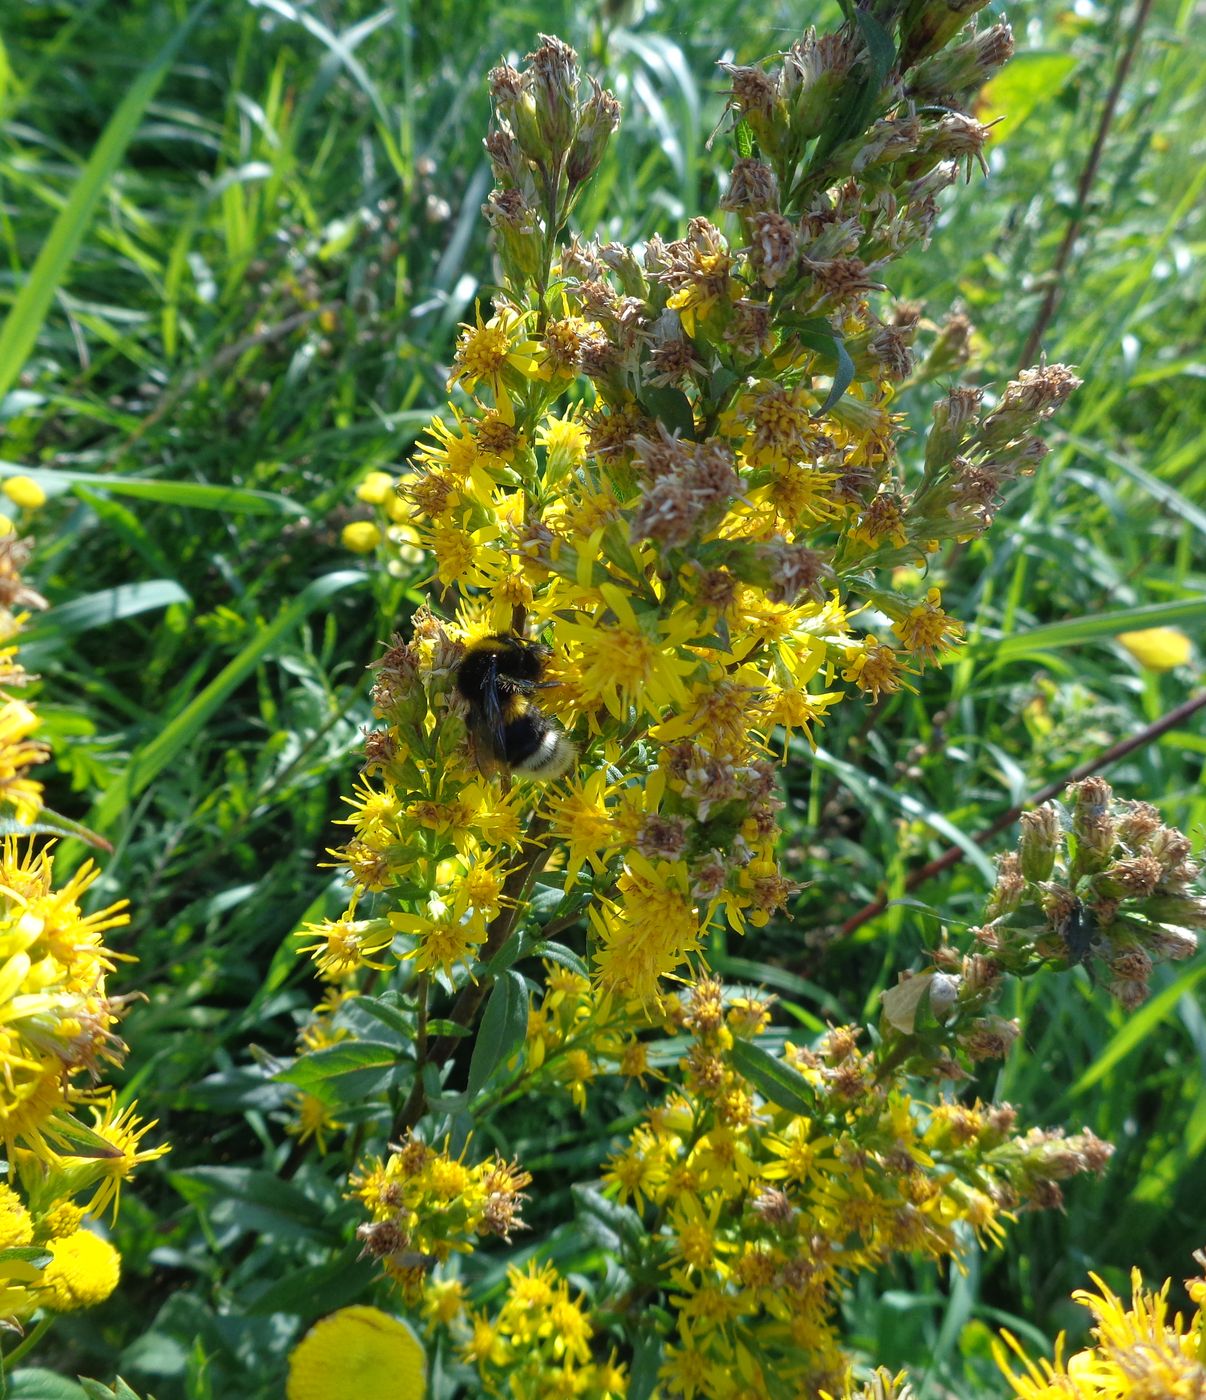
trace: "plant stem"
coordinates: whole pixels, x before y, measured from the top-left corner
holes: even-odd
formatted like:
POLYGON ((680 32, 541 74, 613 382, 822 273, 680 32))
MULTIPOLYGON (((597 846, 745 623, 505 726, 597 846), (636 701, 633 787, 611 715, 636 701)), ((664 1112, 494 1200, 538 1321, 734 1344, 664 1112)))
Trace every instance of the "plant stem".
MULTIPOLYGON (((548 858, 549 850, 544 840, 548 825, 547 818, 537 816, 532 820, 517 864, 505 880, 501 898, 502 908, 489 927, 479 958, 480 963, 489 963, 506 944, 514 933, 531 884, 548 858)), ((394 1125, 394 1137, 400 1137, 415 1125, 426 1110, 427 1098, 423 1075, 427 1065, 442 1066, 454 1053, 461 1037, 448 1035, 432 1043, 429 1054, 419 1056, 414 1084, 406 1102, 394 1125)), ((471 1025, 490 990, 492 979, 485 977, 462 988, 448 1019, 463 1027, 471 1025)))
POLYGON ((3 1357, 4 1374, 8 1375, 17 1362, 23 1359, 37 1344, 53 1324, 55 1315, 48 1313, 41 1318, 32 1329, 18 1344, 12 1351, 3 1357))
POLYGON ((1049 278, 1047 289, 1019 359, 1019 368, 1027 368, 1032 364, 1044 334, 1054 315, 1061 293, 1065 270, 1083 223, 1089 194, 1096 177, 1107 138, 1113 123, 1119 97, 1152 7, 1152 0, 1139 0, 1139 5, 1131 25, 1126 47, 1120 58, 1102 110, 1093 144, 1079 179, 1074 206, 1049 278))

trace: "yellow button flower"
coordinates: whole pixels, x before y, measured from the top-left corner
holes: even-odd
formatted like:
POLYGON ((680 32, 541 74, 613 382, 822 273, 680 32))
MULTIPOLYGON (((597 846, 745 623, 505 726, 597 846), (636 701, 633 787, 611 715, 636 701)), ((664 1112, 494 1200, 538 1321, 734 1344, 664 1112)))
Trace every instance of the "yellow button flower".
POLYGON ((373 552, 381 542, 382 536, 379 526, 369 521, 355 521, 345 525, 341 533, 341 542, 346 549, 358 554, 367 554, 373 552))
POLYGON ((409 1327, 402 1321, 368 1305, 342 1308, 317 1322, 290 1354, 286 1400, 422 1400, 426 1390, 424 1349, 409 1327))
POLYGON ((46 492, 37 482, 27 475, 15 475, 4 480, 2 488, 5 495, 17 505, 27 509, 36 509, 42 506, 47 499, 46 492))
POLYGON ((120 1255, 109 1242, 87 1229, 82 1229, 60 1239, 53 1240, 47 1245, 52 1257, 43 1274, 39 1302, 49 1310, 57 1313, 73 1311, 96 1305, 109 1297, 116 1287, 120 1277, 120 1255))
POLYGON ((1170 670, 1189 661, 1192 651, 1190 638, 1178 629, 1158 627, 1122 633, 1115 638, 1143 667, 1157 672, 1170 670))

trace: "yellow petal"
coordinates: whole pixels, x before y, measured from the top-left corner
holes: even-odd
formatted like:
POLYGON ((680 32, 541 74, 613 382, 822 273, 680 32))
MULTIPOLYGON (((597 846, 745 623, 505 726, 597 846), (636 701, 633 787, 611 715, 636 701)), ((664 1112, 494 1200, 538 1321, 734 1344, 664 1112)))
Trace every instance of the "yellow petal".
POLYGON ((1143 666, 1154 671, 1165 671, 1186 663, 1190 658, 1192 650, 1190 639, 1177 628, 1157 627, 1119 634, 1115 639, 1143 666))

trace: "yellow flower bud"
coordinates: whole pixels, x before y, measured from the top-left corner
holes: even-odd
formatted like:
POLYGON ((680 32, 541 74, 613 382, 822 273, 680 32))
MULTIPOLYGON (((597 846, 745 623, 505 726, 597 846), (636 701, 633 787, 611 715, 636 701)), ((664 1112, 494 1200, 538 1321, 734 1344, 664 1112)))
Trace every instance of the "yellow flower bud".
POLYGON ((380 529, 371 521, 356 521, 348 524, 342 529, 341 542, 345 548, 357 554, 368 554, 375 550, 381 542, 382 536, 380 529))
POLYGON ((15 475, 4 480, 2 487, 4 493, 17 505, 27 509, 36 509, 44 504, 47 498, 46 493, 42 487, 30 477, 25 475, 15 475))
POLYGON ((1167 671, 1185 663, 1191 658, 1191 640, 1177 628, 1156 627, 1119 634, 1116 639, 1142 666, 1153 671, 1167 671))
POLYGON ((355 491, 358 499, 369 504, 381 505, 394 495, 394 477, 388 473, 374 470, 368 474, 355 491))

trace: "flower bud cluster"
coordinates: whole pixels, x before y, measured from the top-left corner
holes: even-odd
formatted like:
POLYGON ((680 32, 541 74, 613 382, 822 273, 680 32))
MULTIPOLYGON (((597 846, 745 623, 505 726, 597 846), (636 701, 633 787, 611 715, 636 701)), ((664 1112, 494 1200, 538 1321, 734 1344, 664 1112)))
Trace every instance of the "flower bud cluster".
POLYGON ((882 994, 883 1056, 892 1063, 951 1078, 964 1077, 966 1062, 1004 1057, 1018 1033, 1018 1026, 992 1013, 1008 977, 1031 975, 1043 965, 1105 971, 1109 992, 1129 1011, 1145 1001, 1150 977, 1158 962, 1186 959, 1198 949, 1198 930, 1206 927, 1206 898, 1194 891, 1199 872, 1184 834, 1163 824, 1154 806, 1117 800, 1106 780, 1094 776, 1069 786, 1067 806, 1050 802, 1022 815, 1019 847, 998 860, 998 879, 988 901, 986 922, 976 931, 976 950, 963 956, 945 945, 936 950, 931 968, 902 975, 898 985, 882 994))
POLYGON ((1146 803, 1117 800, 1105 779, 1093 777, 1070 786, 1066 809, 1051 804, 1023 818, 1023 837, 1017 854, 1004 857, 978 942, 1008 971, 1022 970, 1034 957, 1063 966, 1082 965, 1105 973, 1110 992, 1129 1010, 1145 1001, 1151 974, 1157 962, 1186 959, 1198 949, 1198 931, 1206 927, 1206 898, 1194 890, 1200 870, 1191 858, 1188 838, 1162 822, 1155 808, 1146 803))
POLYGON ((493 122, 485 144, 497 184, 482 209, 497 237, 497 246, 511 285, 518 290, 529 285, 543 294, 552 240, 562 228, 585 184, 595 172, 621 116, 617 98, 590 79, 591 93, 582 101, 576 53, 556 37, 541 35, 541 47, 528 55, 522 72, 504 63, 490 73, 493 122))

